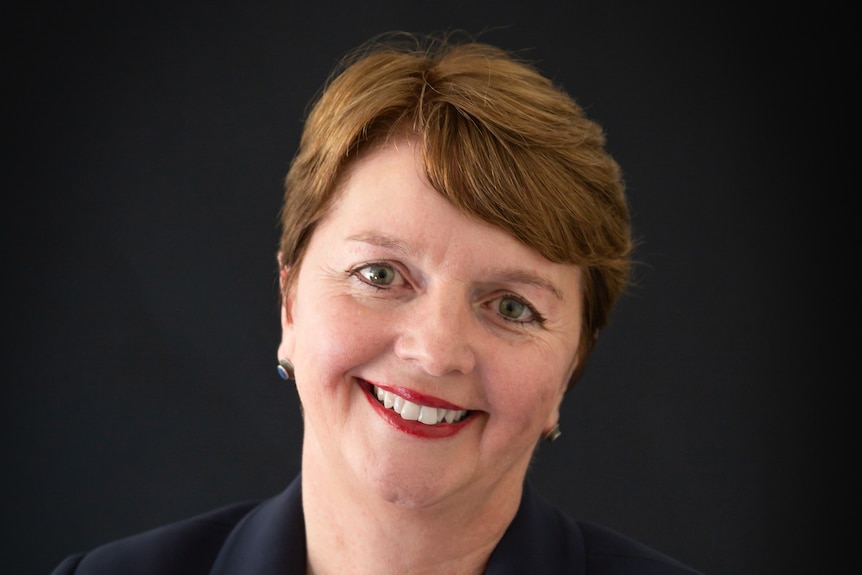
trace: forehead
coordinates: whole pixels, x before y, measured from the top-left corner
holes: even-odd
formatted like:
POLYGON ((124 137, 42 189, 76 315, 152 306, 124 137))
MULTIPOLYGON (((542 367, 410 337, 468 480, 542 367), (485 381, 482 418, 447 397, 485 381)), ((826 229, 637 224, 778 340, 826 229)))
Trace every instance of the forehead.
POLYGON ((453 246, 461 245, 456 240, 463 235, 455 232, 471 232, 462 240, 479 241, 485 236, 509 240, 511 236, 506 230, 479 220, 463 212, 429 183, 425 173, 420 145, 413 139, 398 139, 369 149, 349 165, 340 178, 328 219, 341 219, 339 225, 354 230, 353 236, 369 236, 398 235, 403 239, 398 242, 404 246, 407 239, 434 239, 445 233, 453 246))

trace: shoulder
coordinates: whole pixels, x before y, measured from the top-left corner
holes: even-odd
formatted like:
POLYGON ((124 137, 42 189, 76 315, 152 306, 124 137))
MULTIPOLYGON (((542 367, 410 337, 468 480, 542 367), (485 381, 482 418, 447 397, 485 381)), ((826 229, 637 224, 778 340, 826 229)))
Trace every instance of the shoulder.
POLYGON ((529 572, 575 575, 699 575, 696 571, 668 556, 634 539, 613 530, 588 521, 576 520, 541 495, 527 481, 517 514, 492 555, 486 575, 512 575, 529 572))
POLYGON ((698 572, 670 557, 636 540, 603 526, 588 521, 580 520, 575 522, 584 546, 586 567, 586 574, 643 575, 697 575, 698 572))
POLYGON ((225 540, 234 528, 259 503, 250 501, 228 506, 105 544, 85 553, 77 553, 68 557, 54 569, 52 575, 103 575, 121 573, 132 575, 167 575, 176 574, 190 575, 208 573, 225 540))

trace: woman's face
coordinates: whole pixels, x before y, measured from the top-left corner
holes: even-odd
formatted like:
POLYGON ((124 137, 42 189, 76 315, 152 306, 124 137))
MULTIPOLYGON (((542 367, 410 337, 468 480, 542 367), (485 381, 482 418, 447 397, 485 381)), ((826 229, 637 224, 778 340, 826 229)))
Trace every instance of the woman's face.
POLYGON ((303 465, 323 472, 361 498, 376 495, 401 505, 423 507, 446 501, 462 504, 494 489, 519 489, 538 438, 558 420, 558 408, 568 381, 576 366, 582 304, 580 271, 573 265, 552 263, 499 228, 467 218, 430 187, 425 178, 416 145, 403 140, 372 151, 352 165, 341 184, 337 202, 313 234, 282 313, 283 335, 278 356, 292 361, 305 418, 303 465))

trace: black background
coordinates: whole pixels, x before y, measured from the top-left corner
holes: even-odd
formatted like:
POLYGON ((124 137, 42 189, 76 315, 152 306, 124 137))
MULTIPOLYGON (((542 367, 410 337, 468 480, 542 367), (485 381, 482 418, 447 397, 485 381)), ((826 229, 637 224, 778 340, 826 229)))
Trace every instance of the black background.
POLYGON ((564 403, 561 440, 541 448, 530 477, 572 515, 616 528, 710 574, 807 572, 826 561, 818 544, 828 531, 819 515, 834 487, 821 487, 819 479, 841 477, 830 450, 846 384, 827 375, 826 346, 848 339, 824 325, 853 286, 846 278, 828 293, 820 288, 841 277, 816 242, 825 235, 833 248, 850 244, 850 233, 835 222, 849 212, 836 201, 834 144, 820 133, 839 104, 827 95, 849 72, 833 72, 847 36, 828 32, 841 18, 747 4, 684 2, 393 2, 371 0, 361 3, 225 2, 32 4, 7 16, 7 162, 3 213, 6 297, 3 344, 3 560, 12 573, 47 573, 68 553, 235 501, 274 495, 298 472, 301 425, 295 391, 276 376, 277 314, 275 255, 282 179, 297 145, 305 107, 341 54, 374 34, 390 30, 425 32, 462 28, 504 48, 521 50, 569 92, 607 129, 609 147, 625 171, 639 248, 638 287, 621 301, 580 383, 564 403))

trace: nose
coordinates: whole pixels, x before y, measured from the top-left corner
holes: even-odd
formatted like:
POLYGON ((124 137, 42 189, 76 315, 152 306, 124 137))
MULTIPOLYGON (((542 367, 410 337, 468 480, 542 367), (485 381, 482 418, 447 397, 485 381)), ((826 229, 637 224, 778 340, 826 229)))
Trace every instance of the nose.
POLYGON ((403 319, 401 332, 395 343, 395 352, 401 359, 414 363, 429 375, 440 376, 458 372, 466 374, 474 369, 476 362, 474 350, 470 340, 471 327, 473 315, 469 303, 449 293, 442 291, 438 293, 426 293, 413 301, 403 319))

